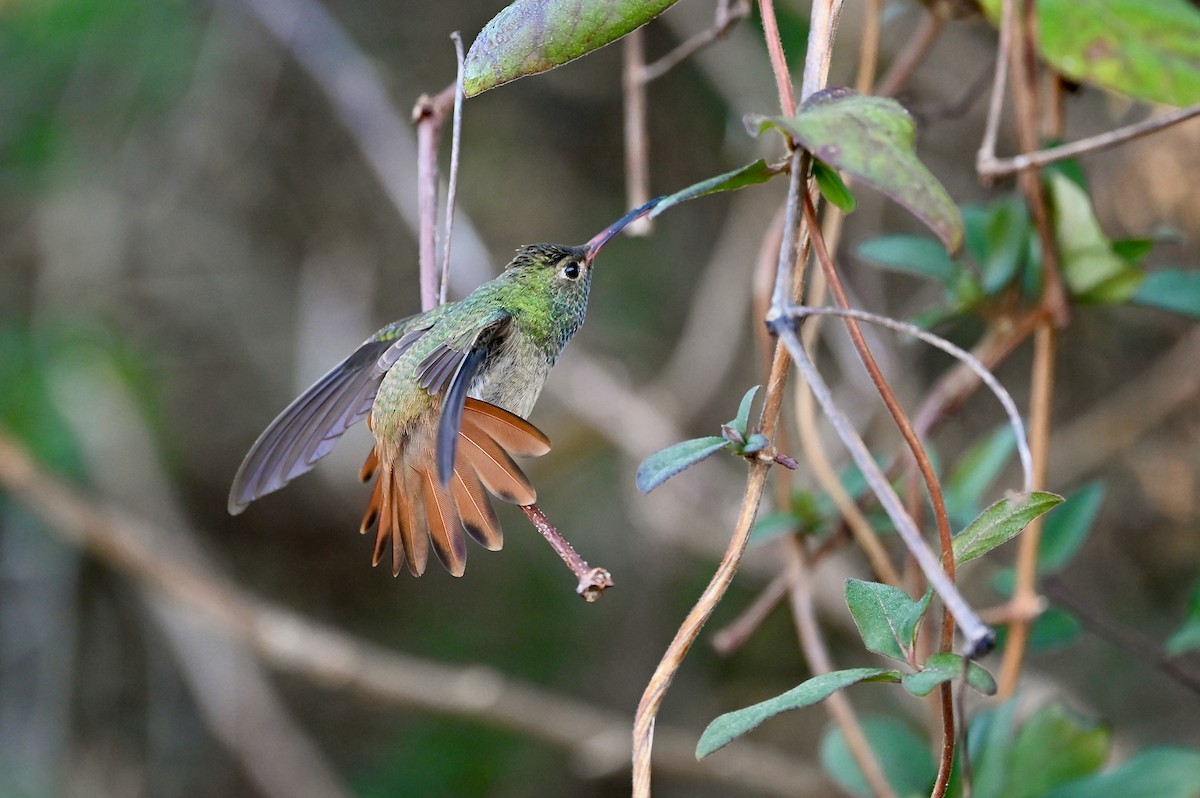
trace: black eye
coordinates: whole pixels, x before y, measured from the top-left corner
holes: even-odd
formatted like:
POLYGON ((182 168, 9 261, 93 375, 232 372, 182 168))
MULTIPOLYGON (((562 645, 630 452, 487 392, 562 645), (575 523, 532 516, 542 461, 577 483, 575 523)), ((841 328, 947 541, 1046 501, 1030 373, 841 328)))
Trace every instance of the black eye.
POLYGON ((581 273, 580 264, 576 261, 569 261, 564 267, 562 272, 563 276, 570 280, 574 280, 578 279, 581 273))

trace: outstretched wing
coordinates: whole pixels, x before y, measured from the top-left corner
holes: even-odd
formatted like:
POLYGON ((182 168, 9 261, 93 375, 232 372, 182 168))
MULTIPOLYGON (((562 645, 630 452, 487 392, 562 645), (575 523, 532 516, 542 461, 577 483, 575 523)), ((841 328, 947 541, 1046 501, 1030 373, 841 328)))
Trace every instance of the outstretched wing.
POLYGON ((442 488, 448 487, 454 465, 465 400, 476 371, 486 358, 490 348, 495 346, 507 333, 511 318, 506 311, 498 310, 480 324, 461 334, 447 339, 435 346, 418 365, 418 384, 432 395, 441 394, 442 398, 437 438, 437 475, 442 488))
POLYGON ((238 514, 253 500, 282 487, 292 479, 312 469, 316 462, 331 451, 338 438, 368 413, 383 377, 401 355, 428 330, 428 326, 406 332, 397 339, 369 340, 292 402, 261 434, 245 457, 234 479, 229 498, 228 509, 231 514, 238 514))

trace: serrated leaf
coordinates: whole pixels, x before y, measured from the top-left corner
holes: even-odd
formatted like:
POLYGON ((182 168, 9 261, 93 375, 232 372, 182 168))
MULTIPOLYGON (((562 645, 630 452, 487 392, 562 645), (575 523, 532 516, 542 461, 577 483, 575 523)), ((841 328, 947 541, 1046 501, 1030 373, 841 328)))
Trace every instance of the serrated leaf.
POLYGON ((1184 622, 1172 635, 1165 644, 1165 650, 1168 655, 1175 656, 1191 651, 1200 650, 1200 581, 1197 581, 1190 594, 1184 622))
POLYGON ((957 526, 965 526, 974 516, 978 515, 981 497, 1011 458, 1016 447, 1016 439, 1012 427, 1005 424, 967 451, 960 459, 944 483, 944 499, 952 522, 957 526))
POLYGON ((1063 501, 1062 497, 1048 492, 1034 492, 1022 501, 1001 499, 986 509, 960 533, 953 538, 953 547, 956 563, 960 565, 985 554, 1020 533, 1032 520, 1051 509, 1063 501))
POLYGON ((1176 748, 1161 747, 1141 751, 1113 770, 1068 783, 1045 794, 1039 798, 1196 798, 1200 793, 1200 752, 1176 748))
POLYGON ((516 0, 490 20, 472 43, 464 61, 464 91, 468 98, 521 77, 540 73, 569 62, 618 39, 653 19, 673 4, 676 0, 516 0))
POLYGON ((1026 721, 1019 731, 1013 748, 1011 764, 1012 772, 1021 776, 1010 780, 1007 798, 1042 798, 1050 789, 1097 771, 1107 758, 1111 743, 1111 732, 1103 725, 1079 715, 1058 702, 1053 702, 1042 708, 1026 721))
POLYGON ((1039 574, 1050 574, 1058 572, 1074 557, 1093 527, 1104 500, 1105 488, 1101 482, 1091 482, 1069 495, 1055 513, 1048 518, 1043 529, 1039 549, 1037 570, 1039 574))
POLYGON ((963 240, 963 223, 958 209, 942 185, 915 155, 915 125, 911 116, 899 103, 888 98, 865 96, 846 88, 834 88, 815 93, 803 105, 794 117, 749 117, 747 122, 752 132, 773 126, 785 131, 819 160, 879 190, 910 211, 936 234, 951 253, 957 251, 963 240))
POLYGON ((1131 301, 1141 305, 1160 308, 1196 318, 1200 318, 1200 272, 1173 268, 1158 270, 1148 273, 1132 295, 1131 301))
POLYGON ((888 585, 855 579, 847 579, 845 587, 846 601, 865 645, 871 651, 904 662, 910 662, 912 649, 921 618, 928 606, 933 593, 927 592, 919 601, 915 601, 901 589, 888 585))
MULTIPOLYGON (((927 658, 920 671, 904 675, 901 681, 906 690, 915 696, 926 696, 939 685, 960 678, 963 672, 963 658, 959 655, 951 653, 936 653, 927 658)), ((986 669, 974 662, 970 662, 967 669, 968 684, 979 693, 990 696, 995 694, 997 687, 995 680, 986 669)))
POLYGON ((813 176, 823 197, 847 215, 856 209, 856 198, 844 182, 836 170, 831 168, 819 160, 814 159, 812 166, 813 176))
POLYGON ((937 242, 920 236, 904 235, 888 235, 869 240, 859 245, 857 251, 859 256, 887 269, 936 280, 948 289, 953 288, 962 269, 937 242))
MULTIPOLYGON (((893 718, 881 717, 866 717, 861 720, 862 730, 887 780, 897 795, 906 797, 928 794, 936 774, 936 768, 926 740, 921 739, 909 726, 893 718)), ((875 794, 868 785, 839 727, 833 725, 822 740, 820 754, 822 766, 837 784, 851 794, 865 798, 872 798, 875 794)))
POLYGON ((639 467, 636 474, 636 483, 639 490, 644 493, 649 492, 680 472, 714 454, 728 444, 723 437, 709 436, 680 442, 649 456, 639 467))
POLYGON ((698 759, 703 758, 756 728, 765 721, 781 713, 816 704, 838 691, 857 683, 867 681, 882 681, 899 682, 900 672, 878 668, 857 668, 831 672, 813 677, 794 688, 778 696, 742 709, 723 714, 710 723, 703 733, 697 745, 696 755, 698 759))
POLYGON ((671 207, 680 203, 719 192, 728 191, 766 182, 778 175, 781 171, 768 165, 761 159, 750 164, 696 183, 661 199, 647 217, 652 219, 671 207))
POLYGON ((1130 298, 1137 290, 1144 277, 1142 269, 1118 256, 1094 215, 1091 202, 1085 191, 1061 174, 1048 174, 1047 184, 1054 211, 1054 226, 1056 239, 1059 246, 1063 276, 1072 295, 1082 301, 1101 303, 1117 303, 1130 298))
POLYGON ((753 401, 758 391, 760 386, 755 385, 746 392, 740 401, 738 410, 735 419, 728 424, 735 429, 745 438, 749 430, 749 417, 753 401))

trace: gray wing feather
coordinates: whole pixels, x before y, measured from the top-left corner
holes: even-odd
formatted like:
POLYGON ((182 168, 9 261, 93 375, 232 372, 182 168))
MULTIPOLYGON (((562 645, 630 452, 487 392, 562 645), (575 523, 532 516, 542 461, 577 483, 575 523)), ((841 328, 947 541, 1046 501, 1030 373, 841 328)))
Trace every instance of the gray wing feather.
POLYGON ((429 327, 408 331, 397 340, 369 340, 291 403, 261 434, 245 457, 234 479, 229 498, 228 509, 231 514, 240 513, 251 501, 280 488, 296 477, 311 470, 317 461, 329 453, 347 429, 367 416, 383 377, 396 361, 429 327))

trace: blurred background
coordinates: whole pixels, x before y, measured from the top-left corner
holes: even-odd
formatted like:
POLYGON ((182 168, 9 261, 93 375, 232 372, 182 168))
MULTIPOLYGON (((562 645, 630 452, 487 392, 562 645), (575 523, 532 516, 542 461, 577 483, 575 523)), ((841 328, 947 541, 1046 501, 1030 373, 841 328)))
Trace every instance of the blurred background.
MULTIPOLYGON (((355 479, 370 437, 357 429, 312 473, 233 519, 225 511, 230 479, 253 439, 291 398, 383 324, 417 311, 413 102, 453 81, 452 30, 469 42, 502 4, 251 0, 9 0, 0 4, 0 425, 48 470, 136 520, 166 562, 185 562, 259 599, 447 674, 446 691, 471 688, 449 678, 472 664, 486 687, 498 675, 626 723, 673 632, 711 575, 738 510, 745 470, 725 456, 699 466, 647 498, 632 486, 637 462, 682 437, 714 434, 762 372, 750 303, 756 254, 782 196, 782 182, 690 203, 661 217, 650 237, 615 241, 599 260, 588 322, 564 355, 532 419, 556 444, 550 456, 526 464, 544 509, 585 558, 612 571, 617 586, 595 605, 577 599, 572 578, 519 512, 504 506, 505 551, 472 550, 462 580, 433 567, 419 580, 370 567, 372 541, 355 533, 369 490, 355 479)), ((74 545, 0 489, 0 796, 380 795, 615 796, 628 791, 627 738, 596 733, 595 745, 571 747, 490 718, 389 702, 260 661, 236 638, 127 570, 74 545)), ((522 242, 581 243, 625 211, 619 46, 466 102, 452 293, 460 296, 496 272, 522 242)), ((1160 640, 1178 625, 1200 558, 1200 415, 1193 386, 1130 423, 1133 435, 1095 456, 1057 447, 1048 488, 1064 494, 1089 479, 1103 478, 1108 493, 1097 529, 1063 580, 1093 610, 1160 640)), ((752 16, 718 44, 649 87, 651 189, 672 191, 778 149, 745 135, 741 115, 776 108, 759 22, 752 16)), ((1112 237, 1178 230, 1150 261, 1194 267, 1200 220, 1200 128, 1193 124, 1085 161, 1103 226, 1112 237)), ((1195 695, 1098 637, 1086 634, 1069 648, 1033 656, 1027 689, 1053 691, 1116 727, 1121 744, 1200 744, 1195 695)), ((1160 311, 1082 308, 1062 337, 1055 427, 1072 445, 1093 446, 1071 423, 1112 396, 1138 389, 1140 375, 1168 355, 1200 369, 1195 324, 1160 311)), ((696 734, 717 714, 777 694, 807 677, 786 608, 778 610, 732 657, 717 656, 702 636, 667 698, 659 724, 696 734)), ((857 241, 918 227, 906 212, 864 189, 846 227, 841 259, 861 305, 910 318, 937 297, 924 283, 876 271, 852 257, 857 241)), ((995 30, 977 16, 952 21, 900 99, 917 113, 955 102, 991 72, 995 30)), ((1012 186, 981 187, 972 168, 985 108, 980 101, 922 123, 918 151, 959 202, 987 200, 1012 186)), ((821 567, 818 592, 839 666, 869 665, 842 602, 841 579, 865 573, 860 557, 842 554, 821 567)), ((844 406, 888 453, 895 446, 864 377, 835 331, 822 360, 844 406)), ((947 362, 905 342, 876 335, 872 342, 902 398, 914 404, 947 362)), ((772 721, 751 738, 806 771, 828 718, 816 710, 772 721)), ((1138 114, 1131 103, 1085 89, 1069 99, 1068 139, 1117 126, 1138 114)), ((1001 421, 993 400, 978 396, 943 428, 935 442, 946 463, 1001 421)), ((724 752, 690 775, 668 767, 658 780, 661 796, 760 794, 722 776, 724 752)), ((645 29, 652 57, 711 23, 713 3, 687 0, 645 29)), ((750 603, 772 576, 773 549, 757 546, 709 629, 720 629, 750 603)), ((885 3, 882 66, 904 46, 925 13, 916 2, 885 3)), ((852 83, 861 4, 847 3, 830 83, 852 83)), ((792 61, 802 58, 807 3, 778 4, 792 61)), ((999 373, 1024 408, 1029 355, 1019 351, 999 373)), ((860 708, 926 721, 911 706, 865 690, 860 708)), ((981 606, 996 601, 980 569, 965 584, 981 606)), ((1018 483, 1010 470, 991 498, 1018 483)))

